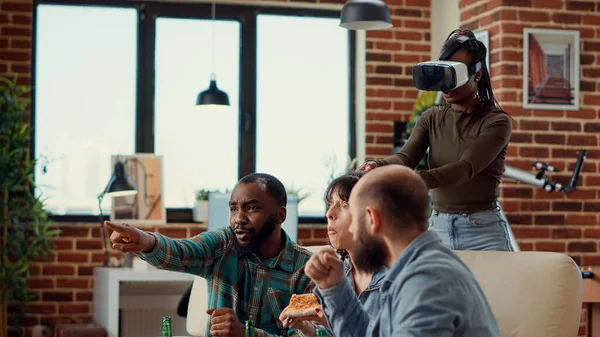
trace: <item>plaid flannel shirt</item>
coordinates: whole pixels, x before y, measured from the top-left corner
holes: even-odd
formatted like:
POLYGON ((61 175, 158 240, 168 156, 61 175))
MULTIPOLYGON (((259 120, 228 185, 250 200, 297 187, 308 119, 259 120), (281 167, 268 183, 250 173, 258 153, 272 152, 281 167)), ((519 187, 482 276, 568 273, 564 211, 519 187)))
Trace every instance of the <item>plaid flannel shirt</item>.
MULTIPOLYGON (((282 237, 284 246, 278 256, 261 261, 255 254, 242 255, 239 251, 231 228, 228 226, 217 230, 202 233, 190 239, 172 239, 157 233, 152 233, 157 239, 156 245, 149 253, 139 253, 140 258, 158 268, 198 275, 206 279, 208 284, 208 308, 226 307, 233 309, 241 323, 251 318, 255 323, 257 336, 294 336, 299 334, 295 329, 285 329, 278 318, 281 312, 288 304, 292 294, 310 293, 315 285, 304 273, 303 268, 312 253, 293 242, 282 229, 282 237)), ((206 336, 210 336, 210 322, 206 331, 206 336)))

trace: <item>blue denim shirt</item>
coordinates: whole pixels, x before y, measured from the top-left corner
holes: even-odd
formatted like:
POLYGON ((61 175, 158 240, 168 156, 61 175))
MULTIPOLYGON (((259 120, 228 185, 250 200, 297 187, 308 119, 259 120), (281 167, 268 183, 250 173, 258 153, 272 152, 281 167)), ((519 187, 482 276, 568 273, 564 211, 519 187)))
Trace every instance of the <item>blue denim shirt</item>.
MULTIPOLYGON (((360 303, 360 308, 364 313, 361 317, 366 325, 371 318, 377 317, 380 311, 381 296, 380 295, 380 289, 387 271, 387 267, 381 267, 378 271, 374 273, 368 287, 356 297, 354 290, 355 287, 352 272, 353 267, 348 258, 344 262, 344 268, 345 278, 352 292, 352 296, 360 303)), ((322 296, 316 287, 313 291, 319 299, 324 313, 330 327, 325 329, 328 336, 336 336, 340 337, 353 335, 355 332, 344 324, 336 324, 335 320, 328 318, 336 314, 323 300, 322 296)))
POLYGON ((334 326, 339 325, 347 326, 347 330, 354 332, 343 336, 361 336, 365 336, 426 337, 500 337, 499 328, 486 298, 473 274, 457 255, 442 245, 439 237, 434 231, 425 231, 409 244, 387 273, 381 288, 381 310, 379 316, 365 326, 364 313, 352 290, 347 282, 343 282, 331 288, 318 290, 327 306, 334 312, 330 318, 334 326))

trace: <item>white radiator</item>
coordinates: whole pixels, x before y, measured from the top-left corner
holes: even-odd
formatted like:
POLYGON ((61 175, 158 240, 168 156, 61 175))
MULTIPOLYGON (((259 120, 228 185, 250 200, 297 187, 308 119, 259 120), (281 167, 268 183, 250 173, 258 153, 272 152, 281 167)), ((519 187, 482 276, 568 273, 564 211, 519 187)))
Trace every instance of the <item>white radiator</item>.
POLYGON ((170 308, 133 308, 129 309, 121 309, 121 332, 120 336, 125 337, 161 337, 161 325, 163 316, 170 316, 172 319, 172 328, 173 336, 188 336, 186 329, 186 319, 176 315, 176 309, 170 308))
POLYGON ((121 283, 120 310, 120 337, 161 337, 162 319, 165 316, 170 316, 172 320, 172 328, 173 336, 189 336, 186 330, 186 319, 177 315, 177 306, 181 297, 190 284, 174 283, 135 282, 129 283, 121 283))

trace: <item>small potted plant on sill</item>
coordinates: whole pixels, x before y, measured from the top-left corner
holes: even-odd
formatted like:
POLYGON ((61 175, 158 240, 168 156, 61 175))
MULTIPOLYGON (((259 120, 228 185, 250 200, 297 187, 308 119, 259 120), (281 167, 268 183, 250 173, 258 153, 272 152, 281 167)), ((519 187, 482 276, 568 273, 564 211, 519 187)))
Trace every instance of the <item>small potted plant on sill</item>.
POLYGON ((297 188, 293 185, 288 186, 290 187, 285 187, 286 191, 288 195, 296 195, 297 199, 297 203, 298 205, 304 200, 310 196, 310 192, 303 192, 304 188, 300 187, 301 188, 297 188))
POLYGON ((210 191, 207 189, 201 189, 196 191, 196 201, 193 210, 193 222, 206 222, 208 218, 208 198, 210 191))
MULTIPOLYGON (((447 105, 442 95, 442 92, 430 91, 418 91, 417 99, 413 107, 413 112, 410 117, 403 135, 402 146, 406 143, 423 112, 434 106, 443 106, 447 105)), ((415 169, 417 171, 425 170, 429 168, 428 160, 428 150, 415 169)))

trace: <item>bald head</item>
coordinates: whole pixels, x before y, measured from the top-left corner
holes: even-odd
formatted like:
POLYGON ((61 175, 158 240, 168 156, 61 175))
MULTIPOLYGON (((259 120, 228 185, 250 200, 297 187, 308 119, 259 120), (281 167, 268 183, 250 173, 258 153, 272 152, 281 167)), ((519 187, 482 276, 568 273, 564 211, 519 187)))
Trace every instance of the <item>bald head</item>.
POLYGON ((373 170, 360 179, 352 192, 351 198, 355 198, 355 205, 360 208, 371 207, 380 211, 389 225, 395 229, 402 229, 415 226, 423 230, 427 229, 427 223, 430 214, 428 190, 422 178, 410 168, 399 165, 386 165, 373 170))

